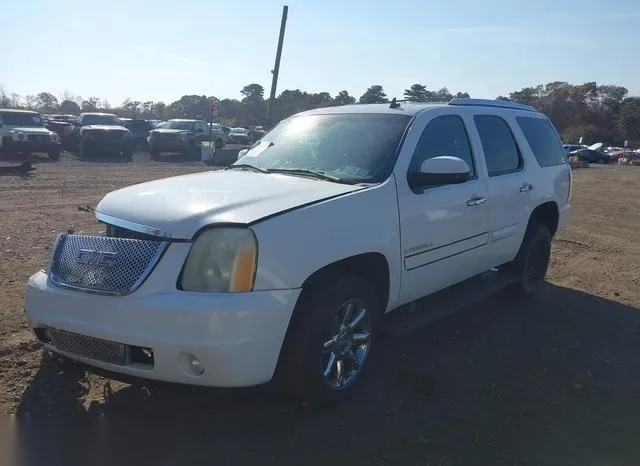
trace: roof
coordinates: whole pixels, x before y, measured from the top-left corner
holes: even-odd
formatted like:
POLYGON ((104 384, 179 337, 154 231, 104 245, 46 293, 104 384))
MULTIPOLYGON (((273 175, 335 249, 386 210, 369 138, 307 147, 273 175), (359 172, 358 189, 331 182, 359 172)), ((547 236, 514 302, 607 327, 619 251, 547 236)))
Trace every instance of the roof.
POLYGON ((167 121, 171 121, 188 122, 204 121, 205 120, 197 119, 171 119, 167 121))
POLYGON ((25 113, 38 114, 38 112, 30 110, 22 109, 6 109, 0 108, 0 112, 5 113, 25 113))
POLYGON ((81 116, 88 115, 92 115, 109 116, 116 116, 116 115, 112 113, 98 112, 85 112, 80 115, 81 116))
POLYGON ((530 106, 509 101, 484 99, 475 99, 455 98, 448 102, 430 103, 420 102, 397 101, 393 107, 391 102, 375 104, 358 104, 330 107, 324 107, 300 113, 304 115, 323 114, 365 113, 378 114, 402 114, 412 116, 420 112, 428 109, 452 106, 478 107, 506 108, 510 109, 535 112, 534 108, 530 106))

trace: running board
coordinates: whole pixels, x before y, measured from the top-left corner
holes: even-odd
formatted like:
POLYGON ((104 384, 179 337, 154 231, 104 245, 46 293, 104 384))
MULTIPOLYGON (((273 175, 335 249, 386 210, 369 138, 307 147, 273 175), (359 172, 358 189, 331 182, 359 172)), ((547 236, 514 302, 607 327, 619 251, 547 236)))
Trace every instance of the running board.
POLYGON ((495 271, 489 271, 408 304, 395 309, 386 314, 383 323, 383 329, 394 335, 402 335, 415 330, 429 323, 453 313, 475 302, 483 299, 495 293, 516 282, 519 277, 512 275, 502 274, 495 271))

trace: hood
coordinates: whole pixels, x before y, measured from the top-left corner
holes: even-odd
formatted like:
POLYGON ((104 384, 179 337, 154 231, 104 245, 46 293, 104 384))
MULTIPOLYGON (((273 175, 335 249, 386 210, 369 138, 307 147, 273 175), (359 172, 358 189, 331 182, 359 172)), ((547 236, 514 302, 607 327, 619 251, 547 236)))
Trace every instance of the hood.
POLYGON ((175 134, 188 133, 192 131, 188 130, 174 129, 162 128, 158 128, 151 131, 164 134, 175 134))
POLYGON ((95 209, 99 213, 169 232, 174 239, 191 239, 195 233, 203 227, 218 223, 235 223, 248 224, 283 211, 321 200, 362 189, 362 186, 342 184, 309 178, 277 174, 266 174, 237 170, 219 170, 152 181, 124 188, 107 194, 95 209))
POLYGON ((11 131, 28 133, 29 134, 45 134, 49 135, 53 132, 51 131, 45 127, 10 127, 11 131))
POLYGON ((109 131, 113 130, 118 131, 128 131, 125 127, 121 126, 109 125, 88 125, 82 127, 82 130, 104 130, 109 131))

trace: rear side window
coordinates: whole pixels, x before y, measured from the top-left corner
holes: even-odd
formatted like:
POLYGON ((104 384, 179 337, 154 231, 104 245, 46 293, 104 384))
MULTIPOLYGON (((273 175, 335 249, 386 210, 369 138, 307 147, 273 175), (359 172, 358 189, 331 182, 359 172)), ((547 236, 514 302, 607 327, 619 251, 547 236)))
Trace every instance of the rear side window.
POLYGON ((492 115, 476 115, 474 119, 481 141, 487 165, 489 176, 497 176, 515 172, 522 168, 522 159, 514 137, 508 125, 502 118, 492 115))
POLYGON ((516 117, 516 120, 524 135, 538 163, 541 167, 545 167, 559 165, 566 163, 565 152, 558 137, 549 120, 540 118, 522 117, 516 117))

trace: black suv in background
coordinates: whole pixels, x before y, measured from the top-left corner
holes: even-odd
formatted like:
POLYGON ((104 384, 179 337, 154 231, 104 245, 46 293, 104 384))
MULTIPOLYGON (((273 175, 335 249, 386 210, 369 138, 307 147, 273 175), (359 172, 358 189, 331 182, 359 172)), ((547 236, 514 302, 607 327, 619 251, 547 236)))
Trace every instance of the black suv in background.
POLYGON ((188 160, 199 160, 201 155, 200 150, 201 143, 208 140, 209 134, 207 122, 201 120, 173 119, 168 121, 160 128, 155 129, 150 132, 149 145, 149 152, 152 159, 156 159, 162 153, 183 153, 188 160))
POLYGON ((132 146, 134 150, 146 150, 148 147, 148 138, 151 132, 155 127, 150 121, 142 119, 131 119, 124 122, 124 126, 130 131, 132 138, 132 146))
POLYGON ((126 161, 132 161, 132 140, 131 133, 128 129, 124 127, 122 122, 116 115, 104 113, 84 113, 80 115, 80 124, 77 131, 77 156, 82 159, 97 153, 114 152, 118 152, 126 161))

